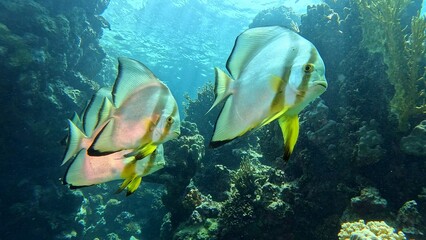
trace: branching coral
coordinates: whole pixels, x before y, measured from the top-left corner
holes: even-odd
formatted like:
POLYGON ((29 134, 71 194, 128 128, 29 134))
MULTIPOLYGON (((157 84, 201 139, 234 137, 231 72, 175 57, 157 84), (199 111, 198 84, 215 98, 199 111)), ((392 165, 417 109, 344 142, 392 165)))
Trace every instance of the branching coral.
POLYGON ((423 76, 425 73, 422 65, 426 51, 425 41, 426 19, 422 17, 418 14, 412 18, 411 25, 411 33, 408 37, 404 35, 406 26, 401 26, 401 19, 405 10, 411 1, 409 0, 398 0, 388 1, 384 0, 374 1, 357 0, 356 2, 360 10, 360 14, 362 18, 363 44, 370 52, 377 53, 381 53, 388 68, 387 73, 390 83, 395 87, 395 93, 390 103, 391 111, 398 117, 399 127, 399 131, 407 131, 409 127, 409 119, 413 116, 426 113, 426 98, 424 93, 425 79, 423 76))

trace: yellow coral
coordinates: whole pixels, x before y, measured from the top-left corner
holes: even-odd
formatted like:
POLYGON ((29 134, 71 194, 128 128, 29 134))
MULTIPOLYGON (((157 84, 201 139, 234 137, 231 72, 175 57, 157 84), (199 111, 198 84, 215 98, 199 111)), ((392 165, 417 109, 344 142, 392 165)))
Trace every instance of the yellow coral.
POLYGON ((426 51, 425 36, 426 24, 426 19, 419 14, 411 19, 411 35, 406 37, 404 33, 405 26, 401 26, 401 17, 412 0, 356 0, 362 20, 363 40, 362 44, 371 52, 376 53, 381 53, 388 68, 387 73, 390 83, 395 87, 395 94, 390 103, 391 111, 398 117, 399 125, 399 130, 404 131, 409 130, 409 118, 415 115, 426 113, 426 97, 424 93, 426 78, 421 76, 426 73, 422 64, 426 51))
POLYGON ((365 224, 364 220, 360 220, 357 222, 347 222, 342 224, 340 232, 338 234, 339 240, 344 240, 357 239, 361 240, 365 239, 365 240, 369 239, 392 240, 405 240, 406 238, 403 232, 400 231, 396 234, 394 228, 390 227, 383 221, 370 221, 365 224))

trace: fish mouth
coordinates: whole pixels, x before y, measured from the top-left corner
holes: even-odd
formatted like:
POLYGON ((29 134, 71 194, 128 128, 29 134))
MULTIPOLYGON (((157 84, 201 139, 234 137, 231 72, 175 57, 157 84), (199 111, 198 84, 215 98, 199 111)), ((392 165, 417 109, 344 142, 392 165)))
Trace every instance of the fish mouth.
POLYGON ((327 89, 328 85, 327 82, 324 82, 320 81, 322 82, 317 82, 317 86, 318 85, 326 89, 327 89))
POLYGON ((172 133, 176 136, 174 137, 178 137, 180 135, 180 131, 175 131, 172 133))

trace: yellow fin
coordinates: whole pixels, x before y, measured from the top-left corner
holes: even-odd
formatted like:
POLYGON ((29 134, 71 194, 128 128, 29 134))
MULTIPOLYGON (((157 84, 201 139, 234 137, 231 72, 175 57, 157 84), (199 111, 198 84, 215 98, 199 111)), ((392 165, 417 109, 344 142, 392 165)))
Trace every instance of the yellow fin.
POLYGON ((231 84, 233 80, 224 72, 218 68, 216 66, 215 71, 215 87, 214 91, 215 95, 215 100, 211 107, 207 112, 208 113, 209 112, 218 104, 231 94, 231 84))
POLYGON ((116 192, 117 193, 119 193, 123 191, 132 181, 136 176, 136 161, 134 160, 125 165, 123 170, 121 173, 121 178, 125 179, 116 192))
POLYGON ((122 192, 129 184, 133 179, 131 176, 130 178, 126 178, 120 186, 118 190, 115 193, 117 194, 122 192))
POLYGON ((156 150, 157 146, 158 145, 148 144, 144 146, 140 148, 139 148, 132 152, 125 155, 125 157, 134 157, 136 161, 142 159, 151 154, 156 150))
POLYGON ((294 116, 289 118, 283 116, 278 119, 282 132, 284 140, 284 155, 283 157, 285 161, 288 161, 293 151, 295 145, 297 141, 299 133, 299 120, 298 116, 294 116))
POLYGON ((126 196, 132 195, 131 194, 135 191, 136 191, 140 184, 142 180, 142 177, 140 176, 138 176, 134 178, 133 179, 129 184, 127 187, 127 191, 126 196))

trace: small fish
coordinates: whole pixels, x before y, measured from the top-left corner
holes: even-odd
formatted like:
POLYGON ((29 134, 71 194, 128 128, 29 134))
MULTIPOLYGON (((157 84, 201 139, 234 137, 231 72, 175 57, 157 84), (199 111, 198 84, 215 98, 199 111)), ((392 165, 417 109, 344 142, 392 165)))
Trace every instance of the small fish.
POLYGON ((324 63, 314 45, 293 31, 280 27, 261 27, 247 30, 238 36, 226 66, 232 77, 215 67, 216 78, 215 82, 215 101, 209 111, 222 101, 226 99, 225 103, 217 119, 210 146, 214 148, 222 145, 244 134, 252 129, 256 129, 278 119, 284 139, 284 160, 288 160, 297 141, 299 130, 299 122, 298 113, 302 110, 313 100, 323 93, 327 87, 324 63))
POLYGON ((93 143, 88 150, 88 154, 92 156, 101 156, 124 150, 133 149, 125 157, 133 156, 137 159, 141 159, 154 152, 158 145, 175 138, 179 136, 180 132, 180 120, 179 113, 176 101, 167 86, 163 83, 145 66, 141 63, 135 60, 126 58, 119 58, 119 72, 112 91, 112 98, 115 108, 104 126, 95 138, 93 143))
POLYGON ((86 149, 81 149, 68 167, 62 182, 71 186, 72 189, 89 186, 116 180, 124 179, 124 181, 119 188, 117 192, 118 193, 127 188, 127 196, 133 193, 139 186, 143 177, 163 168, 165 164, 163 147, 160 144, 153 153, 142 159, 135 161, 133 157, 124 157, 132 150, 124 150, 100 157, 87 155, 86 149))

